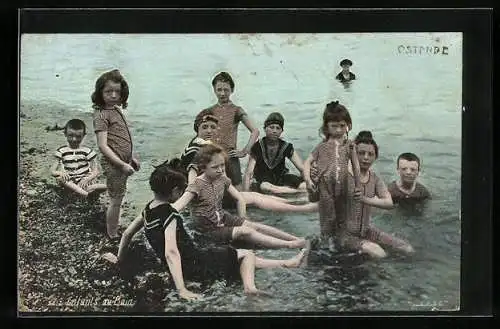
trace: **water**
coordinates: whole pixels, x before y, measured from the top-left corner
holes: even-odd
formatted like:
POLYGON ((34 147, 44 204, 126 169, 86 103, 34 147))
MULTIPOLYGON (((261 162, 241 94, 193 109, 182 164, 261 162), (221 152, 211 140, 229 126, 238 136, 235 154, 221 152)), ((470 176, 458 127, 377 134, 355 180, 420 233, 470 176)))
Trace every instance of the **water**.
MULTIPOLYGON (((421 214, 409 214, 396 210, 390 212, 375 210, 374 222, 381 228, 409 240, 418 252, 411 260, 395 255, 381 261, 364 261, 354 258, 337 260, 314 256, 309 267, 297 270, 277 269, 257 271, 257 285, 274 293, 274 298, 242 298, 241 287, 230 288, 201 309, 227 311, 287 311, 404 310, 453 309, 459 306, 461 138, 461 33, 336 34, 172 35, 23 35, 21 46, 21 101, 61 104, 71 110, 90 112, 90 98, 96 78, 105 71, 119 67, 130 86, 129 115, 135 150, 142 161, 142 170, 130 178, 127 198, 139 208, 151 198, 147 180, 153 164, 181 153, 184 147, 193 136, 192 122, 198 111, 216 102, 211 86, 211 78, 220 71, 230 71, 237 85, 231 99, 246 110, 259 129, 268 113, 279 110, 285 118, 283 138, 292 142, 303 159, 319 141, 318 130, 326 102, 337 99, 349 108, 354 124, 352 138, 360 130, 371 130, 380 147, 380 155, 374 167, 387 183, 396 178, 395 159, 400 152, 414 152, 422 158, 421 180, 431 191, 434 198, 421 214), (333 78, 340 70, 339 61, 349 57, 354 63, 351 69, 358 77, 347 89, 333 78), (399 45, 448 47, 448 55, 400 54, 399 45)), ((318 234, 319 229, 317 215, 277 214, 250 208, 248 213, 254 219, 302 236, 318 234)), ((261 253, 272 258, 292 256, 293 252, 286 250, 270 250, 261 253)), ((240 124, 238 144, 242 148, 248 140, 248 131, 240 124)), ((70 118, 56 118, 61 123, 70 118)))

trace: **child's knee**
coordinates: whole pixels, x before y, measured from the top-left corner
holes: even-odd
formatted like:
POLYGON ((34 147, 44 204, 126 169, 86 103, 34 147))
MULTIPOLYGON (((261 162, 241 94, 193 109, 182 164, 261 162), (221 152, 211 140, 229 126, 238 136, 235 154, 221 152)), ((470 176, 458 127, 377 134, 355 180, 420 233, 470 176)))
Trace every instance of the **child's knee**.
POLYGON ((364 252, 369 254, 374 257, 379 258, 383 258, 387 255, 385 251, 378 244, 368 241, 364 241, 361 246, 361 250, 364 252))
POLYGON ((110 206, 113 207, 121 207, 123 199, 123 197, 113 197, 115 198, 110 198, 110 206))
POLYGON ((248 257, 255 257, 255 255, 253 251, 252 250, 244 249, 237 249, 237 258, 240 259, 248 257))
POLYGON ((241 227, 235 227, 233 230, 233 237, 236 238, 244 237, 248 237, 253 234, 254 231, 255 233, 255 230, 249 227, 243 226, 239 226, 241 227))

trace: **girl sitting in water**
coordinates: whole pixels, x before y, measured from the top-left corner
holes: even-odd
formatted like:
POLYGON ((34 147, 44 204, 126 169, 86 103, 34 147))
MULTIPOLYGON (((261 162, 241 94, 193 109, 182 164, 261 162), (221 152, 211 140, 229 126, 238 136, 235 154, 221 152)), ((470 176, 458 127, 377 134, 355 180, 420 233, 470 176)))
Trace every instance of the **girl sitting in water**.
POLYGON ((179 212, 192 202, 191 212, 196 229, 214 241, 221 243, 227 243, 241 240, 270 248, 303 248, 306 244, 306 240, 261 223, 256 223, 246 219, 246 203, 244 198, 238 190, 232 185, 230 180, 225 174, 225 164, 227 156, 224 150, 216 144, 210 144, 202 146, 196 157, 195 161, 202 174, 196 177, 187 187, 185 192, 174 205, 179 212), (238 216, 233 215, 224 210, 222 206, 222 200, 226 191, 236 200, 238 216))
MULTIPOLYGON (((187 171, 188 179, 188 183, 192 183, 196 177, 202 173, 199 169, 195 161, 195 157, 199 152, 201 147, 208 144, 213 144, 211 140, 218 127, 218 121, 216 117, 210 114, 210 111, 206 110, 199 113, 196 118, 194 124, 194 129, 197 134, 197 136, 191 140, 181 156, 182 167, 187 171)), ((239 191, 245 201, 246 205, 253 205, 261 209, 279 212, 311 212, 316 211, 317 206, 312 204, 304 204, 298 205, 288 204, 293 200, 275 196, 263 194, 255 192, 243 191, 239 191)))
POLYGON ((413 248, 409 243, 384 232, 374 226, 370 222, 370 210, 372 206, 384 209, 393 209, 393 204, 391 196, 385 184, 370 168, 378 156, 378 146, 372 136, 371 131, 361 131, 354 140, 356 146, 360 169, 360 188, 356 188, 353 176, 349 174, 348 185, 349 194, 353 192, 354 199, 348 199, 348 215, 345 221, 340 224, 340 229, 337 240, 341 248, 357 251, 368 254, 373 257, 381 258, 386 256, 385 250, 379 244, 387 245, 407 253, 413 253, 413 248))
POLYGON ((122 262, 131 239, 141 228, 145 227, 145 234, 150 244, 163 264, 167 264, 171 276, 180 296, 185 299, 199 299, 201 295, 188 290, 185 285, 184 278, 190 278, 199 273, 214 273, 219 277, 231 278, 233 274, 239 272, 244 286, 245 294, 258 294, 262 292, 256 288, 254 277, 254 268, 297 267, 305 264, 307 250, 303 249, 294 257, 284 260, 275 260, 258 257, 250 250, 235 249, 231 247, 218 247, 205 250, 198 250, 184 228, 183 219, 179 212, 179 203, 175 202, 186 186, 186 180, 184 175, 180 170, 179 158, 157 166, 149 178, 150 186, 154 194, 154 198, 145 207, 141 215, 134 220, 126 229, 121 239, 117 256, 107 252, 103 257, 113 263, 122 262))

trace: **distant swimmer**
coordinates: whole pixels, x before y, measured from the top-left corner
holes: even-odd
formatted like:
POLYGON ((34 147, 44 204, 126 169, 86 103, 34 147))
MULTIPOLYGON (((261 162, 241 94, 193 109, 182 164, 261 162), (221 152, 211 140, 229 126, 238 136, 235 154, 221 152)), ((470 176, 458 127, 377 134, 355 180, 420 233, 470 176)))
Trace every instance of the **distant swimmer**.
POLYGON ((431 198, 431 195, 425 186, 417 181, 420 171, 420 160, 418 156, 412 153, 401 153, 397 159, 397 170, 400 177, 399 181, 393 181, 388 187, 389 191, 391 194, 394 204, 402 205, 419 203, 431 198))
POLYGON ((336 79, 340 81, 341 82, 346 82, 357 79, 354 73, 350 72, 350 68, 353 64, 352 60, 347 59, 343 59, 340 63, 341 68, 342 66, 342 70, 341 72, 337 74, 336 79))

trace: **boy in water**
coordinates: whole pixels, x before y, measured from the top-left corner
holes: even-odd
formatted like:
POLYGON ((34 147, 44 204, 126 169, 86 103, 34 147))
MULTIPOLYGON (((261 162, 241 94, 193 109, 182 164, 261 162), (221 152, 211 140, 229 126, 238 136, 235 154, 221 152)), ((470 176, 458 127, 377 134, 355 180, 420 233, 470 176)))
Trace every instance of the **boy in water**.
POLYGON ((347 59, 343 59, 340 63, 341 68, 342 66, 342 70, 336 77, 336 79, 344 83, 344 82, 348 82, 356 79, 356 77, 354 73, 350 72, 350 68, 353 64, 351 60, 347 59))
POLYGON ((206 109, 208 111, 218 119, 218 127, 213 142, 223 147, 229 157, 227 167, 227 173, 233 185, 239 190, 241 189, 242 179, 241 168, 239 158, 243 158, 249 153, 250 149, 258 138, 259 132, 243 109, 231 102, 230 97, 234 90, 235 84, 229 73, 225 72, 221 72, 214 77, 212 81, 213 89, 218 101, 218 103, 206 109), (240 121, 244 124, 249 131, 250 135, 247 145, 241 150, 236 149, 237 141, 238 126, 240 121))
POLYGON ((397 171, 400 177, 399 181, 393 181, 388 187, 390 193, 392 197, 393 203, 401 206, 419 203, 431 198, 431 195, 425 186, 417 181, 420 171, 420 160, 418 156, 413 153, 401 153, 397 159, 397 171))
POLYGON ((64 128, 64 134, 67 140, 67 144, 58 148, 55 153, 56 160, 51 167, 51 174, 56 178, 59 183, 80 195, 86 197, 96 195, 106 190, 106 185, 93 182, 99 173, 95 159, 97 155, 91 148, 81 145, 86 133, 86 125, 82 120, 76 119, 71 119, 66 124, 64 128))
POLYGON ((264 123, 265 136, 252 146, 249 160, 244 178, 243 187, 243 191, 249 191, 253 175, 257 182, 257 190, 273 193, 296 193, 301 191, 306 192, 306 184, 303 177, 288 173, 288 169, 285 164, 285 159, 288 158, 299 171, 302 175, 303 169, 303 161, 294 149, 293 144, 285 141, 280 138, 283 131, 284 123, 284 118, 279 112, 272 112, 266 119, 264 123))

